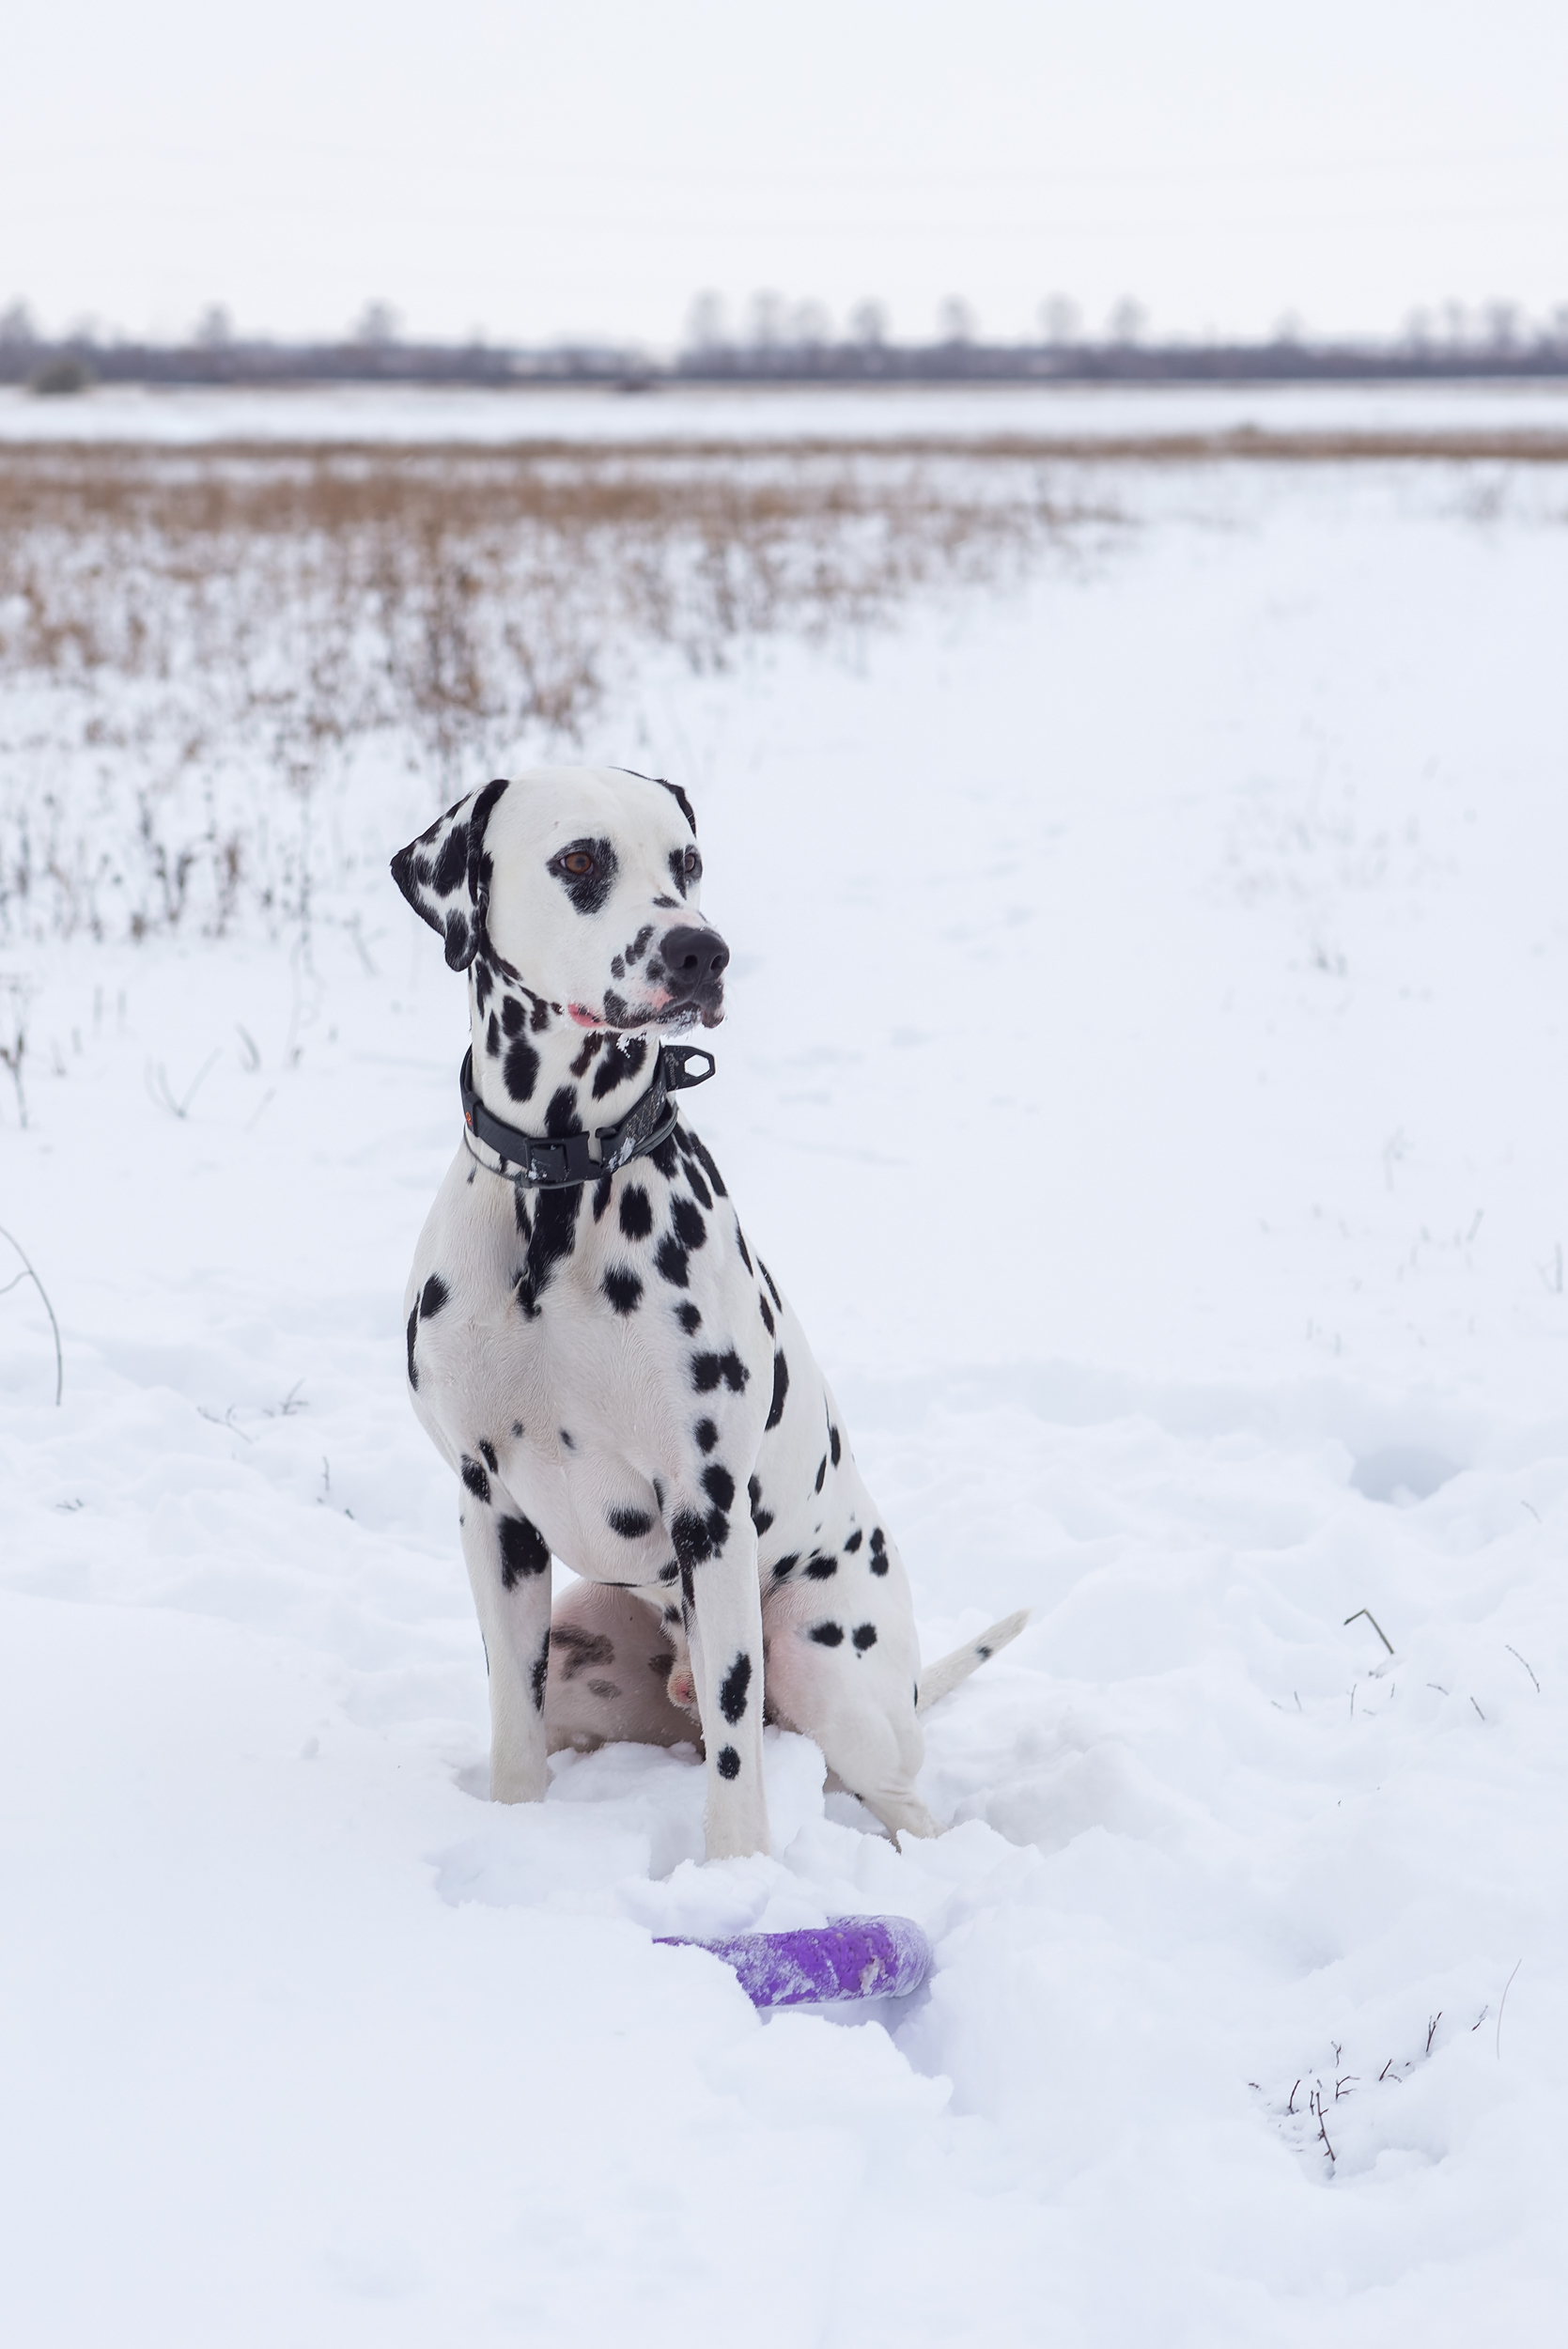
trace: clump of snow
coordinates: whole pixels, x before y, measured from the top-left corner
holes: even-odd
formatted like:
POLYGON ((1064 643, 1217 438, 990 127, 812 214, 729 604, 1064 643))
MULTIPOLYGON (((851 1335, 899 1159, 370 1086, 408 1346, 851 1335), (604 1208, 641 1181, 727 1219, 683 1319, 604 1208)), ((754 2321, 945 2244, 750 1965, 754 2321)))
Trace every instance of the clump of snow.
POLYGON ((860 1461, 908 1558, 928 1657, 1027 1603, 1026 1634, 929 1716, 924 1797, 951 1831, 898 1851, 796 1735, 768 1736, 772 1857, 701 1866, 701 1772, 686 1749, 560 1756, 542 1807, 486 1804, 484 1663, 457 1548, 452 1483, 407 1409, 396 1309, 411 1242, 455 1142, 462 992, 369 858, 413 829, 405 774, 353 801, 365 872, 300 936, 12 945, 26 1121, 0 1066, 4 1212, 49 1288, 66 1348, 61 1408, 44 1306, 25 1282, 0 1299, 0 1691, 6 2331, 27 2342, 750 2340, 757 2343, 1547 2341, 1560 2326, 1566 1912, 1560 1880, 1568 1507, 1560 1061, 1567 813, 1547 693, 1568 546, 1559 489, 1537 474, 1480 512, 1461 475, 1434 472, 1123 484, 1142 526, 1111 562, 1043 571, 1026 592, 924 601, 855 658, 782 638, 718 676, 647 658, 586 750, 679 774, 698 803, 712 913, 736 949, 732 1009, 698 1121, 835 1381, 860 1461), (928 1986, 876 2011, 759 2017, 718 1960, 654 1939, 800 1927, 878 1910, 914 1917, 936 1949, 928 1986))

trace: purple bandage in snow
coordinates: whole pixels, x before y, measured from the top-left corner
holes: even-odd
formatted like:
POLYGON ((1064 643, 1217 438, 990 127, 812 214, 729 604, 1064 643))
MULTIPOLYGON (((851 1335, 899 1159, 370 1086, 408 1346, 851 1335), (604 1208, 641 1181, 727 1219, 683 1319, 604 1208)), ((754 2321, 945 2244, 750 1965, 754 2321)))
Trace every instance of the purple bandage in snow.
POLYGON ((931 1964, 930 1945, 919 1925, 906 1917, 844 1917, 822 1928, 741 1935, 709 1942, 684 1937, 659 1937, 659 1946, 701 1947, 732 1967, 753 2005, 760 2008, 847 2001, 880 1996, 908 1996, 924 1983, 931 1964))

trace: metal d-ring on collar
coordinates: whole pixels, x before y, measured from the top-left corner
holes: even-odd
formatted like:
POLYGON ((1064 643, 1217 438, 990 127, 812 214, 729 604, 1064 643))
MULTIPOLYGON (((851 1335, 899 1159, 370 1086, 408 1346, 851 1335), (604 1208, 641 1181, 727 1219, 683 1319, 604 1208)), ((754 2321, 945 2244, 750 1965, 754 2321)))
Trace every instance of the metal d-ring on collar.
POLYGON ((533 1190, 561 1190, 598 1180, 659 1147, 674 1130, 679 1112, 670 1095, 706 1082, 716 1071, 714 1056, 702 1048, 660 1044, 650 1086, 620 1122, 596 1131, 600 1156, 593 1157, 588 1134, 575 1134, 553 1141, 527 1134, 494 1116, 479 1099, 473 1083, 473 1046, 460 1065, 459 1084, 465 1129, 506 1162, 497 1172, 517 1186, 533 1190), (705 1069, 694 1075, 687 1066, 693 1057, 707 1062, 705 1069))

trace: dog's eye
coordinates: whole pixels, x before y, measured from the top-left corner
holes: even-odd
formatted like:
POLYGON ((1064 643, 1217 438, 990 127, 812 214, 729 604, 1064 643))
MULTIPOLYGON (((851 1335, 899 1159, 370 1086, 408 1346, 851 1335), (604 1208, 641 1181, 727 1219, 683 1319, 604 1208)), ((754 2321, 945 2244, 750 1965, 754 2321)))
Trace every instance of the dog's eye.
POLYGON ((689 877, 695 877, 701 871, 701 860, 698 851, 693 848, 690 848, 685 850, 683 860, 683 869, 689 877))
POLYGON ((565 854, 560 861, 561 868, 574 878, 584 878, 594 871, 594 859, 587 851, 576 850, 565 854))

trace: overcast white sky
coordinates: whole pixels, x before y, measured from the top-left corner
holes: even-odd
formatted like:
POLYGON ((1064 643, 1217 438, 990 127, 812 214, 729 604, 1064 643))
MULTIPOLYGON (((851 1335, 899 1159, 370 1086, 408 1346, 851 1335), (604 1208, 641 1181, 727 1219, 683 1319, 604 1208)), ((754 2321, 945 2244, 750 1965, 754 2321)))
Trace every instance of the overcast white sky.
POLYGON ((51 330, 87 318, 133 334, 183 333, 206 303, 226 303, 241 330, 340 333, 372 297, 394 303, 410 332, 536 340, 582 332, 674 343, 698 289, 715 288, 739 311, 757 288, 823 301, 837 319, 862 297, 880 297, 901 334, 927 334, 944 296, 967 296, 986 334, 1024 334, 1048 293, 1072 295, 1094 326, 1121 296, 1138 297, 1157 330, 1259 332, 1292 311, 1313 329, 1392 329, 1414 305, 1509 297, 1537 314, 1568 300, 1568 8, 1556 0, 274 0, 224 8, 209 0, 12 0, 0 75, 0 306, 20 296, 51 330))

